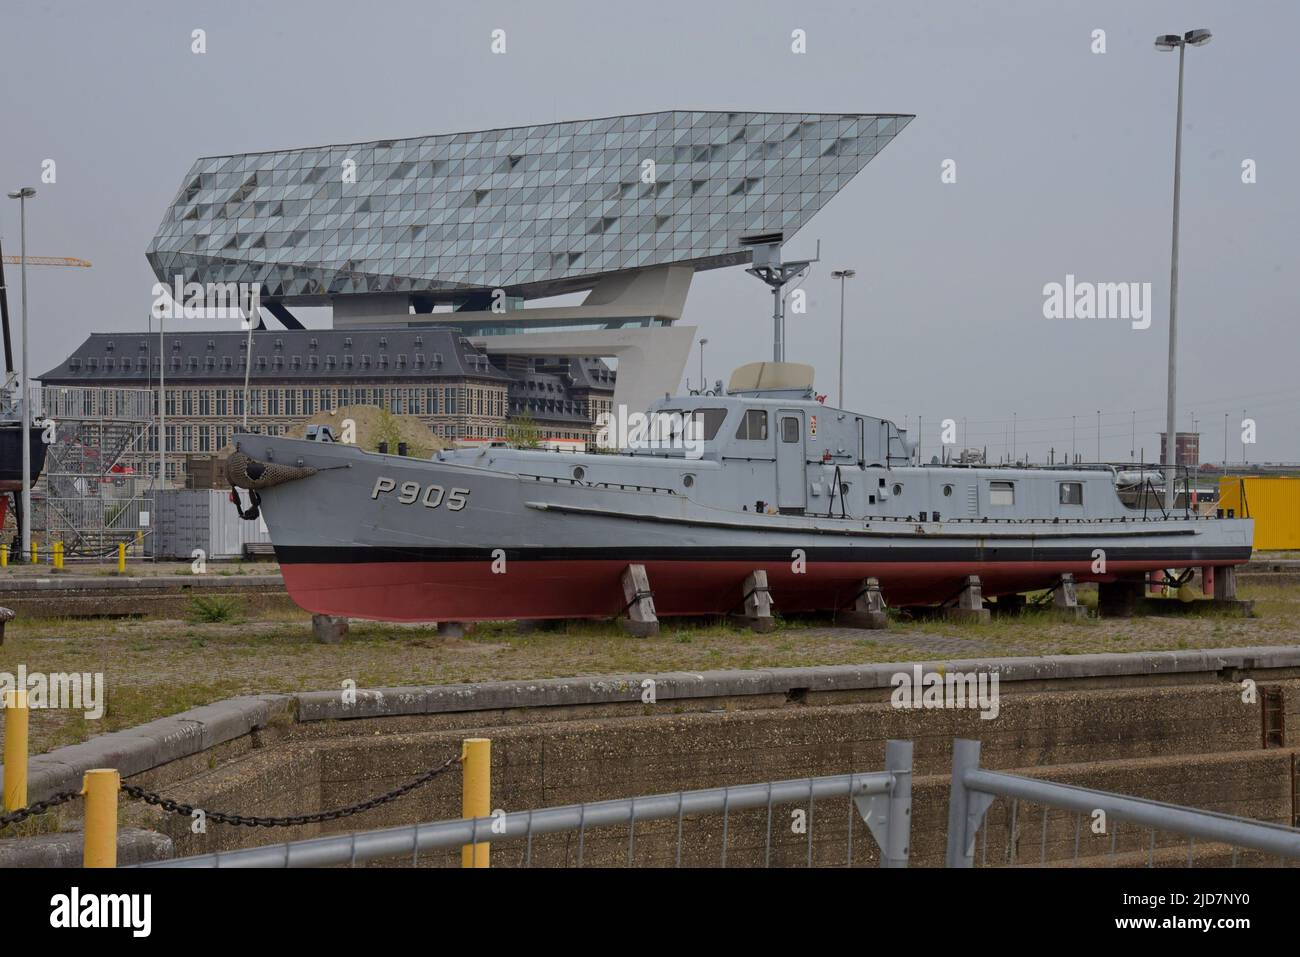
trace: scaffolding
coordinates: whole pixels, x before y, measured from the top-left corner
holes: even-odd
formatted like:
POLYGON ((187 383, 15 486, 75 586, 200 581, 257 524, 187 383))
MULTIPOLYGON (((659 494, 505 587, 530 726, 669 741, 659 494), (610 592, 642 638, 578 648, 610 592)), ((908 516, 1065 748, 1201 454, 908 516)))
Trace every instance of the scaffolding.
POLYGON ((119 542, 141 552, 149 528, 154 476, 133 466, 143 459, 154 418, 154 395, 151 390, 83 387, 35 386, 30 390, 34 423, 44 427, 47 450, 45 470, 33 492, 32 536, 47 542, 61 541, 68 557, 101 557, 115 553, 119 542))

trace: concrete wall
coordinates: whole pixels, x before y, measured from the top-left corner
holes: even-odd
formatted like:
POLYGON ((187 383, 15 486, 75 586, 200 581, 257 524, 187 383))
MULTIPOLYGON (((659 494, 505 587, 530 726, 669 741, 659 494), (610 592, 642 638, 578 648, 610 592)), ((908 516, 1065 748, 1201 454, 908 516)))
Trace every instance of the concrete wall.
MULTIPOLYGON (((1020 679, 1002 681, 1000 717, 984 722, 975 712, 895 710, 870 669, 796 669, 697 676, 696 697, 685 680, 674 695, 671 676, 661 676, 658 704, 640 704, 639 683, 623 678, 546 681, 434 689, 394 689, 362 699, 355 713, 384 716, 321 720, 322 696, 297 695, 297 720, 257 731, 260 741, 211 761, 212 766, 165 765, 139 777, 169 795, 211 808, 259 814, 295 814, 362 801, 395 787, 455 754, 464 736, 487 736, 493 739, 493 806, 512 810, 707 787, 881 769, 887 738, 909 738, 915 745, 913 864, 926 867, 943 863, 952 738, 980 738, 986 767, 1288 824, 1293 821, 1292 776, 1300 739, 1300 649, 1036 659, 1032 672, 1024 662, 984 662, 1020 679), (1260 704, 1243 703, 1239 681, 1246 675, 1284 690, 1286 747, 1263 749, 1260 704)), ((460 773, 454 769, 422 789, 384 807, 325 825, 273 831, 212 825, 206 835, 191 834, 187 821, 135 808, 131 821, 157 828, 172 839, 181 855, 332 832, 388 826, 460 816, 460 773)), ((1010 806, 998 801, 989 814, 988 864, 1022 863, 1038 863, 1042 846, 1042 809, 1018 805, 1013 838, 1010 806)), ((850 817, 847 800, 812 807, 814 862, 828 865, 845 863, 850 817)), ((767 814, 763 809, 732 813, 727 822, 728 865, 761 864, 767 851, 767 814)), ((723 821, 719 814, 684 821, 684 864, 717 864, 721 861, 723 821)), ((676 855, 676 821, 641 824, 636 835, 637 864, 673 864, 676 855)), ((772 864, 801 865, 807 860, 808 836, 791 832, 791 806, 773 809, 772 864)), ((622 865, 628 857, 627 829, 592 830, 582 839, 585 865, 622 865)), ((1059 810, 1048 815, 1047 862, 1074 857, 1075 818, 1059 810)), ((578 835, 553 835, 534 842, 534 865, 576 864, 578 835)), ((1110 835, 1093 835, 1084 820, 1079 843, 1083 863, 1109 864, 1110 835)), ((1150 835, 1120 824, 1115 850, 1144 865, 1150 835)), ((1156 864, 1186 865, 1186 842, 1161 834, 1156 841, 1156 864)), ((854 862, 875 864, 877 853, 861 820, 853 814, 854 862)), ((520 843, 493 849, 497 865, 522 865, 526 848, 520 843)), ((1200 867, 1230 862, 1226 849, 1201 846, 1193 859, 1200 867)), ((456 853, 423 856, 422 866, 456 863, 456 853)))

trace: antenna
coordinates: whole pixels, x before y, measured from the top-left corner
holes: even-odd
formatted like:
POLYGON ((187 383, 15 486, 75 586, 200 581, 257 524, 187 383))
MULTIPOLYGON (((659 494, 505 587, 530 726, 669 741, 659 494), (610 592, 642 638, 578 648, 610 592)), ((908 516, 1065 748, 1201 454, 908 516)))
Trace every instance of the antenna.
POLYGON ((739 244, 752 248, 752 266, 745 271, 764 281, 772 290, 774 302, 774 344, 773 357, 775 362, 783 362, 785 356, 783 287, 805 272, 813 262, 820 261, 820 240, 814 259, 783 262, 781 258, 781 247, 784 240, 783 233, 777 232, 742 237, 739 244))

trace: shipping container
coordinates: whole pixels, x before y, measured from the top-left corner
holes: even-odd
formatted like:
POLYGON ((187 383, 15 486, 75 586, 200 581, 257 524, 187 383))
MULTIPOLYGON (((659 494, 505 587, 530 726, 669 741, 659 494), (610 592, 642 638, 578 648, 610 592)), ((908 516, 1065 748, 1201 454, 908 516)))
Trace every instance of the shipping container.
POLYGON ((172 560, 191 560, 196 549, 201 549, 207 559, 242 558, 245 543, 271 543, 270 535, 263 518, 248 521, 241 518, 229 500, 227 490, 166 490, 158 494, 157 516, 153 543, 155 557, 172 560))
POLYGON ((1248 517, 1254 519, 1254 549, 1259 550, 1277 550, 1300 549, 1300 478, 1280 477, 1228 476, 1220 479, 1220 500, 1217 507, 1237 517, 1248 517))

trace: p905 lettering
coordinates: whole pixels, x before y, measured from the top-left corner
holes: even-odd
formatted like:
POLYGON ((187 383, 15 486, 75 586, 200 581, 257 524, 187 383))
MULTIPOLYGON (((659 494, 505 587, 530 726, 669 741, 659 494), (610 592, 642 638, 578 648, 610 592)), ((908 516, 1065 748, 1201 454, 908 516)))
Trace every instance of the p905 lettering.
POLYGON ((442 485, 434 484, 423 486, 417 481, 405 481, 399 485, 395 479, 385 476, 378 476, 370 494, 372 501, 396 491, 397 504, 412 505, 419 501, 425 508, 436 509, 444 503, 449 511, 460 511, 466 507, 471 492, 468 488, 452 487, 446 490, 442 485))

